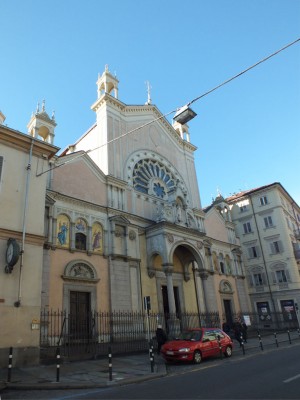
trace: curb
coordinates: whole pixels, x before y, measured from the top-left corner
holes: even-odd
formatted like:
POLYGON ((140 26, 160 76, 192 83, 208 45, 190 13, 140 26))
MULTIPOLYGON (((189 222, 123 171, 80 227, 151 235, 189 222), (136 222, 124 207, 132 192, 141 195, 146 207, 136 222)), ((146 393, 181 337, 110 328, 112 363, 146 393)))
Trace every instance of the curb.
POLYGON ((79 384, 73 383, 53 382, 41 383, 17 383, 9 382, 0 384, 0 391, 5 389, 12 390, 56 390, 79 389, 85 389, 106 388, 110 386, 121 386, 129 384, 136 383, 161 378, 167 375, 167 372, 163 372, 161 373, 157 373, 146 375, 139 377, 129 378, 116 381, 108 381, 101 383, 83 383, 79 384))

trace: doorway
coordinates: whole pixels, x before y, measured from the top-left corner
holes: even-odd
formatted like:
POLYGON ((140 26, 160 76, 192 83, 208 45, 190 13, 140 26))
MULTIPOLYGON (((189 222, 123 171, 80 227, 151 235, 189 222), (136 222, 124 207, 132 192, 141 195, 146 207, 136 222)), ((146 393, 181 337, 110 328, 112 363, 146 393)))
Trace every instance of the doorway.
POLYGON ((70 291, 70 316, 69 333, 72 338, 80 339, 89 338, 91 333, 91 318, 90 313, 91 309, 90 300, 90 293, 88 292, 70 291))
POLYGON ((231 300, 225 300, 224 298, 223 302, 224 306, 225 317, 227 324, 231 327, 233 326, 232 309, 231 304, 231 300))

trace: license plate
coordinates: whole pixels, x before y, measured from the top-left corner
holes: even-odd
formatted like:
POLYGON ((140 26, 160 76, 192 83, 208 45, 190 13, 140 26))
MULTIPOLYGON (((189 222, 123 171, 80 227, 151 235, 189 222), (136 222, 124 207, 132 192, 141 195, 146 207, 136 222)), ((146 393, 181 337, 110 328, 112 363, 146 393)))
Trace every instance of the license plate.
POLYGON ((166 354, 169 355, 174 355, 174 352, 172 351, 167 351, 166 354))

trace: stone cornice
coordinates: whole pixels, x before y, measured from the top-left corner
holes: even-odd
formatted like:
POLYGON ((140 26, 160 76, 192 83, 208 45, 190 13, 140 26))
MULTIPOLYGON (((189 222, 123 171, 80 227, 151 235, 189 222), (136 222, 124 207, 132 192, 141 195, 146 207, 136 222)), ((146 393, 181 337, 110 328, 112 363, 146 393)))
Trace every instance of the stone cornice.
MULTIPOLYGON (((15 231, 1 228, 0 231, 0 239, 5 240, 10 237, 14 238, 21 243, 22 239, 22 232, 20 231, 15 231)), ((38 235, 30 233, 26 233, 25 239, 25 243, 27 244, 31 244, 35 245, 42 246, 44 245, 45 237, 42 235, 38 235)))
POLYGON ((34 142, 33 149, 33 155, 46 157, 48 159, 52 158, 58 151, 59 147, 54 146, 46 142, 42 141, 38 139, 35 139, 31 136, 1 125, 0 126, 0 143, 11 146, 20 151, 25 152, 29 152, 32 141, 34 142))

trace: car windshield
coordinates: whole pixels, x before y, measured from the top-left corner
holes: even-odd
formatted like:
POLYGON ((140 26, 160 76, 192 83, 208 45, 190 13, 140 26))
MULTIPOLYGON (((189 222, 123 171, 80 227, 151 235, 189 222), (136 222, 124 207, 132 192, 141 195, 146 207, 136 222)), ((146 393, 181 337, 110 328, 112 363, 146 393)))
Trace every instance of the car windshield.
POLYGON ((176 340, 183 340, 192 341, 196 341, 200 340, 202 335, 202 331, 183 331, 177 338, 176 336, 176 340))

